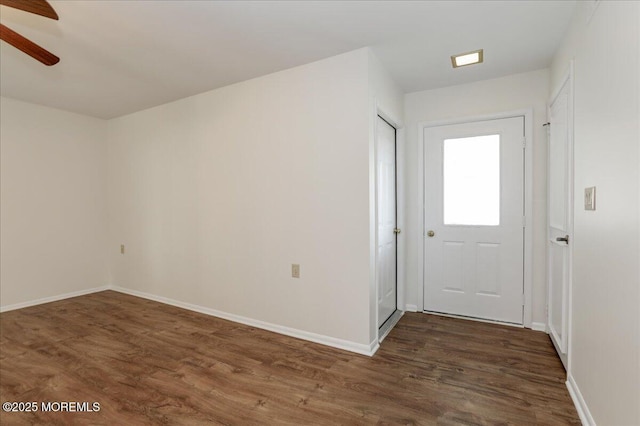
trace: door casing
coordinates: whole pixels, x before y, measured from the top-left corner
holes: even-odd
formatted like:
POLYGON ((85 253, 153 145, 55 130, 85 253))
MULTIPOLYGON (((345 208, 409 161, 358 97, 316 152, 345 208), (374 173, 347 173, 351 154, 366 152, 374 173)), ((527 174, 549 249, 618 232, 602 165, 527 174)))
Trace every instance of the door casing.
MULTIPOLYGON (((524 117, 524 131, 526 143, 524 155, 524 213, 525 217, 524 236, 524 306, 523 323, 524 327, 531 328, 532 324, 532 293, 533 271, 533 234, 532 230, 533 214, 533 157, 532 153, 533 137, 533 108, 478 116, 465 117, 449 120, 422 122, 418 124, 418 145, 421 180, 418 197, 420 210, 419 217, 424 218, 424 182, 425 166, 423 137, 425 128, 448 125, 517 117, 524 117)), ((424 244, 420 244, 420 249, 418 267, 418 312, 424 311, 424 279, 425 275, 424 264, 424 244)), ((424 219, 421 226, 423 242, 427 231, 424 227, 424 219)))

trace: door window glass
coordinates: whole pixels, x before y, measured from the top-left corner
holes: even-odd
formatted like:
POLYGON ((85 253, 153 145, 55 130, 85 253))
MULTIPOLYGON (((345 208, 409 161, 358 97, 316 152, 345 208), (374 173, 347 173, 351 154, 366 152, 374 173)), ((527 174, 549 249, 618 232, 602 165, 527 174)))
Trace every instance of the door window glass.
POLYGON ((500 135, 496 134, 444 140, 443 153, 443 187, 444 225, 469 225, 496 226, 500 224, 500 135))

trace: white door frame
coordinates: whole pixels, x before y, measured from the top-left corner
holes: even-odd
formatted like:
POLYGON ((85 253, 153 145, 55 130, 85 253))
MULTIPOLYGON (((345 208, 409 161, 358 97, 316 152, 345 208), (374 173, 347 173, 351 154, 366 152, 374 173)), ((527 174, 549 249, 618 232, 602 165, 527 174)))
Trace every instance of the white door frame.
POLYGON ((533 108, 478 116, 466 117, 448 120, 418 122, 418 138, 419 168, 421 179, 418 196, 422 231, 418 267, 418 312, 424 312, 424 241, 426 229, 424 227, 424 195, 425 169, 424 146, 424 129, 432 127, 517 117, 524 117, 524 130, 526 145, 524 152, 524 213, 525 217, 524 236, 524 302, 523 323, 524 327, 531 328, 532 322, 532 293, 533 271, 533 177, 533 154, 532 150, 533 142, 533 108))
MULTIPOLYGON (((404 230, 404 142, 404 135, 401 123, 398 118, 390 114, 374 100, 375 107, 373 111, 372 124, 380 116, 396 129, 396 201, 397 205, 396 218, 397 227, 402 231, 404 230)), ((374 198, 369 202, 373 205, 370 227, 374 240, 371 247, 374 264, 372 269, 373 279, 372 287, 374 291, 374 296, 371 308, 375 310, 373 318, 377 337, 374 341, 379 344, 386 335, 378 335, 378 309, 377 305, 378 293, 375 276, 377 263, 377 256, 375 248, 378 244, 377 227, 377 210, 375 197, 378 191, 377 184, 377 179, 373 178, 373 188, 370 187, 370 195, 374 198)), ((405 239, 403 231, 396 235, 397 247, 396 252, 397 260, 396 264, 397 272, 396 290, 397 294, 397 310, 403 313, 405 309, 404 304, 405 295, 404 284, 404 251, 405 239)), ((372 160, 370 167, 375 177, 375 170, 377 146, 377 135, 376 126, 373 124, 374 142, 372 160)), ((387 331, 391 331, 392 325, 387 331)))

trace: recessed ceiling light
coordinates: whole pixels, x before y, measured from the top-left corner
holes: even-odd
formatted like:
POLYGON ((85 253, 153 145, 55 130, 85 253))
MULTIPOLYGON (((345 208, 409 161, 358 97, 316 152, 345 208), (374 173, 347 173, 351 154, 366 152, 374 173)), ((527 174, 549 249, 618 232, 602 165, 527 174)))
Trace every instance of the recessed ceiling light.
POLYGON ((483 49, 479 49, 479 50, 451 56, 452 66, 455 68, 484 62, 483 61, 483 49))

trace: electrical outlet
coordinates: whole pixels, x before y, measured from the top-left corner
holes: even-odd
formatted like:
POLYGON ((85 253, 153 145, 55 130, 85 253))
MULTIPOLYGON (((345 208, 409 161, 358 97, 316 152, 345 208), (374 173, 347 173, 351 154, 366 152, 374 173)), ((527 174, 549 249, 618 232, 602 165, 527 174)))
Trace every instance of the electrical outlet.
POLYGON ((300 278, 300 265, 298 264, 292 264, 291 269, 292 277, 295 278, 300 278))
POLYGON ((126 245, 122 244, 120 246, 120 253, 123 254, 125 253, 125 246, 126 245))

